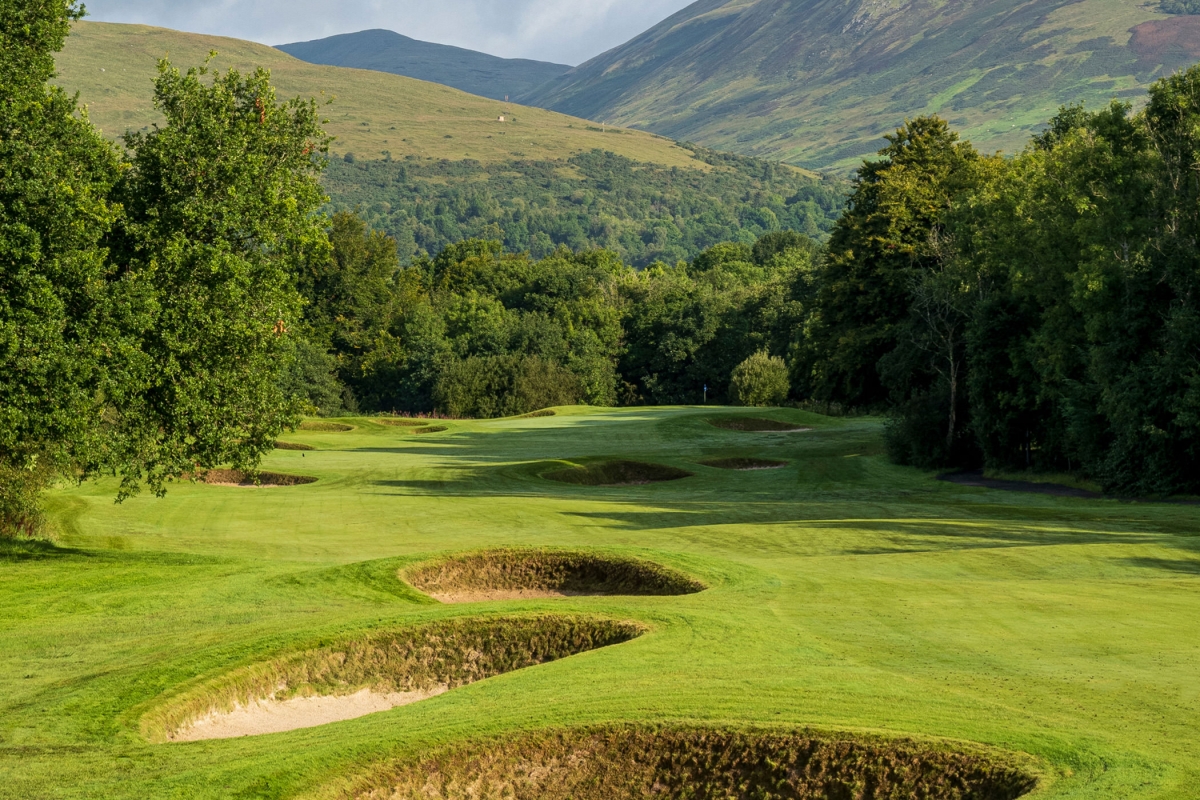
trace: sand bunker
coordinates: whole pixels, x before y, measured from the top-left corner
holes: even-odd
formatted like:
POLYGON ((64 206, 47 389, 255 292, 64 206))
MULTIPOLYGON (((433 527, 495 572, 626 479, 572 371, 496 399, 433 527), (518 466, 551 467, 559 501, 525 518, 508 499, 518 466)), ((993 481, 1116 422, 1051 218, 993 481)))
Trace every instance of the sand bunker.
POLYGON ((458 603, 580 596, 620 595, 637 596, 673 596, 697 593, 706 588, 703 584, 682 573, 645 560, 576 551, 530 550, 505 549, 461 555, 417 566, 401 572, 400 577, 416 588, 443 603, 458 603))
POLYGON ((297 697, 287 700, 264 699, 253 702, 246 706, 238 705, 230 712, 215 712, 197 720, 174 736, 171 740, 181 742, 231 738, 283 732, 353 719, 420 701, 448 691, 448 687, 442 686, 426 690, 410 692, 376 693, 366 688, 350 695, 297 697))
POLYGON ((609 487, 641 485, 678 480, 684 478, 691 477, 693 473, 678 468, 665 465, 627 460, 604 460, 586 462, 540 474, 542 478, 568 484, 591 486, 605 486, 609 487))
POLYGON ((142 733, 152 741, 189 741, 280 732, 349 719, 411 703, 489 677, 628 641, 642 634, 644 627, 637 623, 590 616, 545 614, 474 619, 460 618, 366 634, 315 649, 296 652, 235 670, 163 704, 142 718, 142 733))
POLYGON ((423 758, 396 762, 373 771, 341 797, 371 800, 510 798, 514 800, 641 800, 645 798, 789 798, 799 800, 1013 800, 1035 788, 1036 780, 1014 756, 900 740, 819 733, 815 732, 616 726, 515 734, 489 742, 472 742, 423 758))
POLYGON ((310 445, 283 441, 276 441, 274 445, 275 449, 280 450, 303 451, 312 451, 317 449, 310 445))
POLYGON ((737 416, 711 418, 706 421, 712 426, 727 430, 747 432, 807 432, 813 430, 811 428, 769 419, 737 416))
POLYGON ((203 477, 203 482, 210 485, 242 487, 246 488, 289 486, 304 485, 314 483, 319 479, 314 477, 293 475, 271 472, 259 472, 256 477, 239 470, 225 469, 217 469, 206 472, 203 477))
POLYGON ((700 461, 702 465, 720 469, 743 471, 768 470, 779 469, 787 466, 788 462, 784 461, 750 458, 719 458, 700 461))
POLYGON ((354 430, 354 426, 346 424, 316 420, 303 421, 299 426, 299 430, 306 431, 331 432, 345 432, 354 430))

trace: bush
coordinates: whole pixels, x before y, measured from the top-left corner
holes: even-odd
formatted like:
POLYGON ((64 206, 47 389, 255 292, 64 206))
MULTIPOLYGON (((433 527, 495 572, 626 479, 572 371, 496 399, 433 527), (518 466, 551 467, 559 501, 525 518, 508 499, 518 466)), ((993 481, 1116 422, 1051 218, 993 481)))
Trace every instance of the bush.
POLYGON ((731 397, 736 404, 746 406, 779 406, 785 401, 789 391, 788 370, 784 360, 778 357, 772 357, 764 350, 754 354, 738 365, 732 372, 730 392, 731 397))

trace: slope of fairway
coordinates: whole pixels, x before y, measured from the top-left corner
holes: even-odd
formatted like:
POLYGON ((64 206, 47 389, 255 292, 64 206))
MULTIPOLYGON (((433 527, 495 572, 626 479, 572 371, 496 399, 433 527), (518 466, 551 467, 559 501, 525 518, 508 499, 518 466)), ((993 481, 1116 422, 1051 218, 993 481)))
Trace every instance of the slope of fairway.
MULTIPOLYGON (((361 785, 395 786, 430 758, 457 770, 454 754, 480 737, 510 745, 551 740, 558 725, 630 731, 646 740, 703 725, 885 743, 893 736, 942 753, 983 752, 1041 776, 1033 798, 1172 800, 1200 797, 1200 507, 1054 497, 957 486, 885 461, 878 419, 831 419, 796 411, 707 408, 619 409, 563 408, 550 417, 445 423, 445 431, 419 436, 365 419, 346 420, 353 429, 296 431, 285 438, 315 449, 274 451, 264 468, 317 477, 317 483, 261 490, 188 483, 174 485, 165 500, 144 496, 114 506, 112 481, 58 489, 49 503, 60 544, 0 543, 0 798, 336 798, 361 785), (278 734, 190 743, 152 743, 155 721, 215 686, 238 687, 243 674, 269 675, 265 667, 420 625, 537 614, 630 622, 646 632, 631 640, 479 680, 416 703, 342 722, 278 734), (399 580, 413 565, 501 547, 560 548, 652 562, 707 586, 695 594, 572 596, 439 604, 399 580), (556 465, 604 459, 659 464, 694 473, 685 480, 618 487, 564 484, 540 477, 556 465), (812 430, 795 433, 717 427, 709 421, 726 415, 767 418, 812 430), (738 471, 703 466, 704 461, 751 458, 788 462, 776 470, 738 471)), ((592 733, 553 740, 579 743, 592 733)))
POLYGON ((958 0, 699 0, 631 41, 584 64, 521 99, 540 106, 595 119, 606 119, 709 146, 814 168, 851 167, 883 145, 881 138, 909 117, 939 112, 983 149, 1015 151, 1064 104, 1082 101, 1095 108, 1117 98, 1140 101, 1149 82, 1200 59, 1200 18, 1164 15, 1156 3, 1127 0, 958 0))
POLYGON ((507 104, 472 95, 444 86, 381 72, 308 64, 274 48, 241 40, 180 32, 138 25, 77 22, 58 60, 59 84, 80 96, 92 119, 111 139, 129 130, 147 127, 160 119, 151 102, 157 61, 166 56, 181 69, 201 64, 213 49, 219 53, 212 66, 221 70, 232 66, 244 71, 259 66, 270 68, 280 99, 302 96, 335 101, 325 108, 329 132, 338 137, 333 150, 371 159, 390 151, 393 158, 408 156, 452 160, 473 159, 487 164, 516 158, 561 159, 600 147, 641 162, 708 169, 706 165, 670 141, 643 132, 606 129, 562 114, 507 104))

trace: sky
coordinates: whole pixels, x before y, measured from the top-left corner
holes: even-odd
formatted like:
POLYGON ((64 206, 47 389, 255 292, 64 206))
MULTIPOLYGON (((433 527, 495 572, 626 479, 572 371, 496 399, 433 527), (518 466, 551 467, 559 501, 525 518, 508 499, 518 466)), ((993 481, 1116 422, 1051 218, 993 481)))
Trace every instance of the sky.
POLYGON ((87 0, 88 19, 100 21, 140 23, 194 32, 228 36, 274 45, 373 28, 388 29, 418 39, 469 48, 508 58, 527 58, 576 65, 626 41, 689 4, 692 0, 389 0, 87 0))

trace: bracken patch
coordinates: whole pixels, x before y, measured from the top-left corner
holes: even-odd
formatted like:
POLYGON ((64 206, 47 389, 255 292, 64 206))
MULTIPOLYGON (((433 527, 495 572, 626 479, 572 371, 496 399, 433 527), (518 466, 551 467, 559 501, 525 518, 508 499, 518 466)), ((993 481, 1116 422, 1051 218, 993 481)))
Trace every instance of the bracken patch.
POLYGON ((566 615, 529 615, 523 616, 454 619, 370 633, 278 657, 238 669, 175 698, 143 718, 141 731, 152 741, 197 738, 188 735, 195 722, 244 709, 266 699, 281 701, 299 697, 348 696, 367 690, 383 695, 398 693, 431 693, 453 688, 501 674, 631 640, 646 630, 639 623, 594 617, 566 615))
POLYGON ((504 549, 459 555, 403 570, 400 577, 419 590, 443 602, 464 602, 531 597, 597 595, 670 596, 698 593, 706 588, 703 584, 682 573, 645 560, 587 552, 569 551, 504 549))
POLYGON ((731 416, 711 418, 706 421, 712 426, 727 430, 750 432, 802 432, 812 430, 810 428, 793 424, 764 418, 731 416))
POLYGON ((309 420, 302 422, 299 426, 299 430, 307 431, 328 432, 345 432, 353 430, 354 426, 342 423, 329 422, 318 420, 309 420))
POLYGON ((370 775, 343 796, 363 800, 479 800, 505 798, 512 800, 639 800, 646 798, 705 800, 788 798, 795 800, 1012 800, 1032 790, 1037 781, 1028 771, 995 754, 943 748, 919 742, 818 733, 617 725, 510 735, 502 740, 464 744, 425 758, 394 763, 370 775))
POLYGON ((699 461, 702 465, 720 469, 746 471, 779 469, 787 466, 788 462, 784 461, 752 458, 718 458, 699 461))
POLYGON ((592 461, 542 473, 542 478, 568 484, 592 486, 629 486, 671 481, 691 477, 693 473, 672 466, 628 460, 592 461))
POLYGON ((250 487, 261 486, 294 486, 314 483, 319 479, 309 476, 302 476, 271 472, 260 472, 253 476, 239 470, 227 469, 214 469, 205 473, 202 479, 204 483, 216 485, 250 487))

